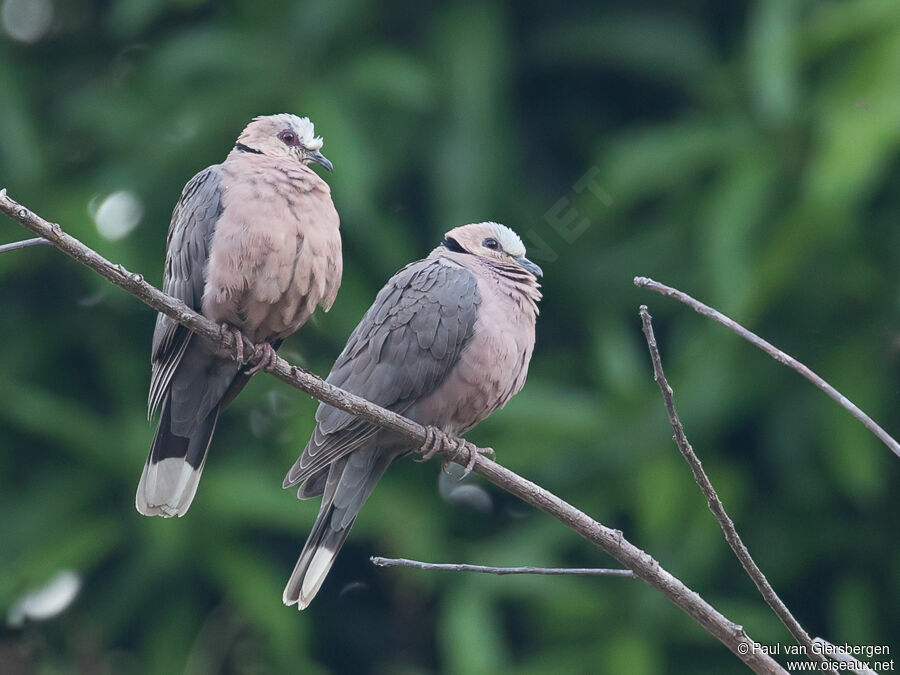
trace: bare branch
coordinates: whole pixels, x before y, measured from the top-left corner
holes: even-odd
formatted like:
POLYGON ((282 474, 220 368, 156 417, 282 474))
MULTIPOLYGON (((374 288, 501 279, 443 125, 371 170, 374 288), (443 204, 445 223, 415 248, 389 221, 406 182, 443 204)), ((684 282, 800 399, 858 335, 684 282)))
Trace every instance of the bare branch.
POLYGON ((14 242, 8 244, 0 245, 0 254, 9 251, 11 251, 27 247, 39 245, 48 245, 50 242, 41 237, 14 242))
POLYGON ((800 362, 726 316, 683 292, 645 277, 635 277, 634 282, 636 286, 646 288, 675 299, 687 305, 699 313, 727 327, 752 344, 768 354, 774 359, 799 373, 850 413, 878 438, 895 454, 900 458, 900 444, 880 426, 858 407, 812 370, 800 362))
POLYGON ((373 556, 369 560, 375 565, 381 567, 401 567, 428 570, 463 572, 472 572, 499 575, 521 575, 525 574, 538 575, 606 576, 629 578, 636 578, 632 570, 620 569, 596 568, 571 568, 521 567, 499 567, 452 563, 448 564, 424 562, 401 558, 389 558, 373 556))
POLYGON ((768 605, 781 620, 798 643, 805 646, 810 659, 824 663, 830 662, 822 654, 813 650, 812 640, 776 593, 771 585, 751 556, 726 511, 718 495, 687 438, 683 427, 674 405, 673 391, 665 376, 652 324, 652 320, 646 305, 641 305, 640 310, 643 330, 649 350, 653 367, 654 377, 662 393, 670 423, 674 432, 674 439, 682 455, 692 470, 696 482, 706 498, 709 508, 719 523, 727 542, 768 605))
MULTIPOLYGON (((480 455, 475 458, 474 471, 495 485, 558 520, 580 536, 616 559, 639 578, 658 590, 757 673, 787 673, 777 662, 768 655, 747 647, 754 644, 742 627, 732 622, 661 566, 652 556, 627 541, 621 532, 604 526, 545 489, 480 455)), ((3 188, 0 192, 0 210, 49 241, 58 249, 95 271, 149 306, 171 317, 209 342, 224 355, 234 358, 234 340, 231 334, 189 308, 184 303, 165 294, 146 282, 142 276, 110 262, 75 238, 65 233, 58 224, 52 224, 11 199, 3 188)), ((396 433, 418 445, 425 442, 425 430, 421 425, 338 388, 278 357, 266 370, 282 381, 313 396, 319 400, 396 433)), ((464 467, 469 459, 466 449, 449 448, 437 454, 464 467)))

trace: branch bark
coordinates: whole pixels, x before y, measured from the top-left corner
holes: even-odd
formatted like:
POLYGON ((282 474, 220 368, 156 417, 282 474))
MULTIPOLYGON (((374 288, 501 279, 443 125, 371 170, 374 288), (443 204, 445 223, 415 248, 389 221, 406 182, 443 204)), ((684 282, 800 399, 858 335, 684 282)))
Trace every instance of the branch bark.
POLYGON ((634 282, 636 286, 649 289, 668 297, 673 298, 692 308, 696 312, 725 326, 755 346, 768 354, 774 359, 796 371, 849 412, 893 452, 900 458, 900 444, 864 412, 820 376, 805 365, 723 314, 683 292, 646 277, 635 277, 634 282))
POLYGON ((499 567, 457 563, 444 564, 424 562, 401 558, 389 558, 373 556, 369 560, 375 565, 381 567, 401 567, 435 571, 472 572, 499 575, 560 575, 583 576, 606 576, 626 578, 636 578, 632 570, 622 569, 594 568, 555 568, 523 566, 519 567, 499 567))
MULTIPOLYGON (((625 539, 622 532, 606 527, 550 492, 479 454, 475 460, 474 471, 495 485, 553 517, 586 540, 610 555, 648 584, 655 588, 731 651, 756 673, 787 673, 773 658, 752 647, 756 644, 741 626, 732 622, 660 565, 654 558, 625 539)), ((67 233, 57 224, 48 222, 9 197, 3 188, 0 192, 0 210, 48 241, 62 252, 88 267, 154 309, 171 317, 209 342, 224 355, 234 358, 235 350, 234 338, 211 321, 146 282, 140 274, 130 272, 121 265, 112 263, 67 233)), ((267 370, 280 380, 315 397, 321 401, 400 434, 418 445, 425 442, 425 430, 421 425, 338 388, 278 357, 267 370)), ((444 458, 464 466, 469 459, 467 450, 451 448, 441 453, 444 458)))

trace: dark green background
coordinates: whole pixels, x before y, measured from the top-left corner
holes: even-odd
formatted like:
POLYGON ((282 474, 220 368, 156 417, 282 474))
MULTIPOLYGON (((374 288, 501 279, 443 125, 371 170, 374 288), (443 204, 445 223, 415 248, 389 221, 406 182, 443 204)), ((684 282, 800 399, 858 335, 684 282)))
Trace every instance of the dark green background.
MULTIPOLYGON (((516 228, 546 273, 532 373, 523 392, 469 437, 497 449, 500 461, 624 533, 762 643, 791 642, 733 558, 674 444, 639 328, 638 305, 649 304, 686 430, 752 553, 806 629, 836 642, 900 647, 899 459, 813 386, 723 329, 674 302, 632 287, 632 276, 647 275, 682 288, 719 308, 811 366, 897 436, 900 404, 900 6, 895 0, 718 2, 712 1, 426 3, 401 0, 227 2, 56 0, 53 27, 29 45, 0 36, 0 186, 115 261, 160 284, 168 218, 183 184, 199 169, 223 159, 243 125, 254 115, 288 111, 312 117, 336 169, 328 178, 342 221, 346 272, 337 303, 287 342, 282 355, 323 375, 384 280, 402 265, 427 254, 445 230, 465 222, 494 219, 516 228), (117 242, 99 235, 88 207, 118 189, 132 191, 144 207, 140 226, 117 242)), ((0 610, 63 567, 83 574, 83 591, 67 611, 51 621, 0 631, 0 669, 5 673, 705 673, 744 672, 738 660, 656 592, 640 583, 617 579, 498 577, 372 568, 369 554, 501 565, 611 565, 611 561, 556 522, 475 479, 465 493, 441 498, 438 463, 401 462, 389 472, 365 509, 318 599, 303 614, 281 606, 281 591, 318 508, 279 486, 311 432, 316 401, 265 376, 257 377, 222 419, 196 500, 187 518, 142 519, 133 508, 133 494, 154 428, 144 418, 153 312, 48 247, 0 255, 0 610)), ((0 243, 28 236, 16 222, 1 220, 0 243)))

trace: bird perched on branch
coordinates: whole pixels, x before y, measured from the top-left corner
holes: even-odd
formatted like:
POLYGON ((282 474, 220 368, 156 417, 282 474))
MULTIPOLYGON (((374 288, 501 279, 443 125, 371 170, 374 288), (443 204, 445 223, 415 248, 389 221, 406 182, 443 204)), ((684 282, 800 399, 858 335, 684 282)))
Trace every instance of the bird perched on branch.
MULTIPOLYGON (((349 339, 326 381, 427 426, 430 455, 454 437, 464 434, 503 405, 523 387, 534 344, 541 269, 526 258, 522 240, 508 227, 490 222, 462 226, 451 230, 427 258, 406 266, 388 281, 349 339)), ((300 485, 297 496, 302 499, 322 495, 320 511, 283 595, 284 602, 304 610, 318 592, 355 519, 380 477, 394 460, 415 450, 409 441, 339 409, 321 403, 316 414, 317 424, 309 443, 284 480, 284 488, 300 485)), ((472 445, 463 441, 469 452, 469 472, 477 456, 472 445)))
POLYGON ((323 143, 308 118, 280 114, 255 118, 244 129, 225 161, 201 171, 186 185, 173 213, 168 235, 163 290, 234 334, 238 361, 218 356, 208 344, 162 313, 158 315, 152 346, 152 371, 148 406, 150 415, 161 409, 160 419, 136 494, 136 507, 143 515, 184 516, 194 497, 220 411, 240 392, 254 372, 272 362, 279 344, 306 322, 318 304, 327 311, 335 299, 343 272, 338 218, 328 185, 307 165, 316 163, 332 171, 332 164, 320 151, 323 143), (262 348, 245 360, 244 343, 261 344, 262 348))

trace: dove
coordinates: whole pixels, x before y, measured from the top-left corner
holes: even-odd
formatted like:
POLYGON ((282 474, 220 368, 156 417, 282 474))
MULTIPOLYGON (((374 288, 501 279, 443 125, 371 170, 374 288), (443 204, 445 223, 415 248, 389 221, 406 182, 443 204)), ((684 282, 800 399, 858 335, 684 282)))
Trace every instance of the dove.
MULTIPOLYGON (((426 456, 465 433, 502 406, 523 387, 534 346, 541 268, 527 259, 521 239, 508 226, 487 222, 460 226, 446 233, 442 243, 426 258, 407 265, 388 281, 351 335, 326 381, 426 426, 428 439, 426 456)), ((324 403, 316 413, 316 425, 309 443, 284 480, 283 488, 298 486, 298 498, 322 497, 319 513, 282 596, 285 605, 306 609, 320 588, 365 501, 392 461, 417 450, 408 440, 324 403)), ((469 451, 469 472, 477 456, 471 443, 463 441, 469 451)))
POLYGON ((311 121, 288 113, 254 118, 241 133, 225 160, 198 173, 187 183, 174 209, 168 234, 163 290, 235 335, 237 361, 216 354, 212 347, 164 314, 158 314, 152 345, 152 368, 147 415, 160 411, 158 426, 136 493, 136 510, 147 516, 184 516, 194 497, 220 412, 237 395, 255 372, 271 363, 281 342, 304 324, 318 305, 327 311, 334 302, 343 273, 339 221, 328 184, 308 166, 316 163, 331 171, 332 164, 321 152, 322 142, 311 121), (260 344, 262 349, 249 360, 244 359, 244 343, 260 344))

